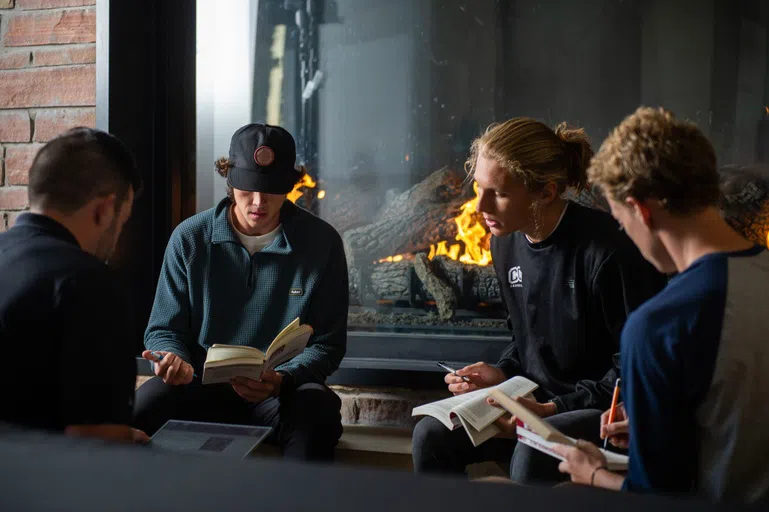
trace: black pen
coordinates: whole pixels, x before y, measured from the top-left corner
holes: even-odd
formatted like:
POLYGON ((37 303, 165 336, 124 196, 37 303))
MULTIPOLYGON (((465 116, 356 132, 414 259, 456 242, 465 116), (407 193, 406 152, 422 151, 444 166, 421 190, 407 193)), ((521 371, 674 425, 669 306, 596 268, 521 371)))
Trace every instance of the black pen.
POLYGON ((443 362, 439 361, 439 362, 435 363, 440 367, 456 376, 461 378, 464 382, 471 383, 471 381, 466 377, 457 375, 456 370, 453 369, 443 362))

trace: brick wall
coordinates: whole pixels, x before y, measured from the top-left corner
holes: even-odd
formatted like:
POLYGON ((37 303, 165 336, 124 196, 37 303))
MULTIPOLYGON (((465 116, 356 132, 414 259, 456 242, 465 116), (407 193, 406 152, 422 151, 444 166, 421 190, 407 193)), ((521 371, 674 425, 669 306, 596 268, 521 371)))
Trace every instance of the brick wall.
POLYGON ((95 126, 95 55, 96 17, 95 0, 0 0, 0 231, 4 231, 12 224, 19 212, 28 207, 27 189, 27 171, 38 148, 57 134, 73 126, 95 126))

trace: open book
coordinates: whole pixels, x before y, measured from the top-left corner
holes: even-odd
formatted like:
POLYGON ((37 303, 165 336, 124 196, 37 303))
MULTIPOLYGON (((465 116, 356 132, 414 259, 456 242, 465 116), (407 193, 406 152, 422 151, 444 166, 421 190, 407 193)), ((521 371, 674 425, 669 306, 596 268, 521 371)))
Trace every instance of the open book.
POLYGON ((204 367, 202 381, 203 385, 225 382, 229 382, 232 378, 240 376, 258 380, 263 371, 272 369, 296 356, 304 350, 313 332, 312 326, 302 325, 297 318, 281 331, 276 337, 265 352, 252 347, 232 345, 214 344, 208 351, 204 367))
MULTIPOLYGON (((512 399, 509 395, 498 389, 487 390, 487 394, 506 410, 515 416, 517 420, 517 437, 519 441, 560 460, 564 458, 550 449, 555 444, 563 444, 576 447, 576 440, 562 433, 544 419, 539 417, 524 406, 512 399)), ((600 449, 607 459, 608 469, 615 471, 627 471, 629 459, 626 455, 600 449)))
MULTIPOLYGON (((486 400, 489 389, 480 389, 475 391, 420 406, 413 409, 412 416, 419 416, 424 415, 431 416, 439 420, 450 430, 464 427, 473 445, 478 446, 500 432, 499 428, 493 423, 505 413, 503 409, 489 405, 486 400)), ((527 396, 537 389, 538 385, 522 376, 516 376, 490 389, 503 391, 504 395, 514 396, 527 396)))

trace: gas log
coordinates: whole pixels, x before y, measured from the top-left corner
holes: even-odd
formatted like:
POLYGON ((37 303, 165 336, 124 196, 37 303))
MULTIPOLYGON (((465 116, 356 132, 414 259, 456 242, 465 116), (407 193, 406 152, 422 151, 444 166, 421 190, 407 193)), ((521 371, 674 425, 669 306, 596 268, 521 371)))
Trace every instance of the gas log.
POLYGON ((767 246, 767 233, 769 229, 769 179, 766 174, 766 169, 743 167, 726 167, 720 170, 720 183, 721 193, 719 204, 721 212, 728 224, 735 230, 754 243, 763 246, 767 246))
POLYGON ((340 233, 345 233, 351 229, 370 224, 377 210, 384 202, 384 197, 380 194, 375 194, 372 188, 363 188, 357 184, 329 183, 325 185, 333 192, 328 194, 324 200, 318 204, 323 207, 322 212, 323 219, 330 223, 340 233))
POLYGON ((435 172, 422 181, 403 193, 390 197, 375 216, 371 224, 348 230, 342 235, 348 264, 351 268, 361 266, 388 256, 407 253, 414 253, 428 249, 430 245, 443 240, 453 240, 457 233, 454 219, 460 212, 460 207, 473 197, 472 187, 466 184, 464 175, 450 169, 445 168, 435 172))
POLYGON ((439 317, 443 320, 449 320, 453 316, 457 306, 458 299, 454 289, 441 277, 440 266, 437 274, 432 264, 424 253, 419 253, 415 256, 414 263, 414 271, 424 286, 426 291, 434 298, 438 309, 439 317))
POLYGON ((357 279, 355 283, 355 297, 414 302, 435 301, 437 306, 449 305, 441 314, 446 315, 446 311, 465 306, 473 306, 480 302, 495 302, 501 299, 499 284, 492 266, 482 266, 466 265, 443 256, 437 256, 425 266, 426 255, 422 252, 413 259, 373 264, 366 288, 361 295, 357 279), (424 267, 418 273, 415 268, 416 258, 425 258, 420 264, 424 267), (437 297, 430 289, 440 291, 437 297))

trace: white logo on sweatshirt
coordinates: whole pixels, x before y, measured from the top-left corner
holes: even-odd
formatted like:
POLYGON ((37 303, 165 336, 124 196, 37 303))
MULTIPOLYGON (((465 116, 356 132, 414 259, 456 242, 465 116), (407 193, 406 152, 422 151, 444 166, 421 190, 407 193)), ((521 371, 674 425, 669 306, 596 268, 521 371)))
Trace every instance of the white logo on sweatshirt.
POLYGON ((522 287, 522 279, 523 281, 522 271, 520 266, 516 266, 511 268, 508 273, 508 280, 511 287, 522 287))

